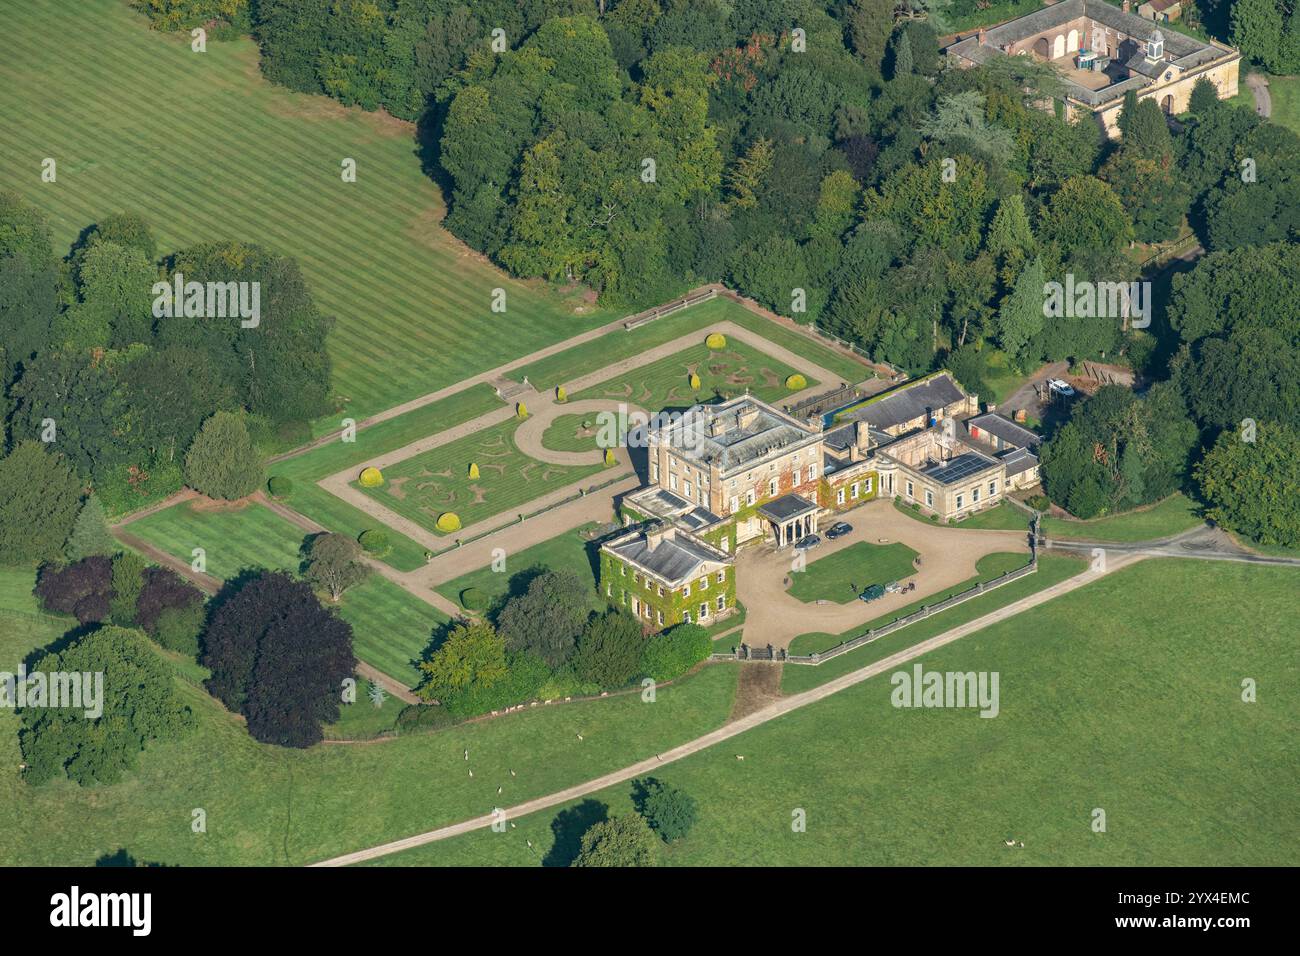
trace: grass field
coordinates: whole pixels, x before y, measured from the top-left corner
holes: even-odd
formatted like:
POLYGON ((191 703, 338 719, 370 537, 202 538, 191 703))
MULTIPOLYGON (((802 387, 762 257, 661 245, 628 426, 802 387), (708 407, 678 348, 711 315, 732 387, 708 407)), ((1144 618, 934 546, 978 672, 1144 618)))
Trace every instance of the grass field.
POLYGON ((859 542, 832 554, 809 562, 804 571, 791 575, 792 583, 788 592, 798 600, 809 603, 820 600, 828 600, 842 605, 855 600, 863 589, 872 584, 885 584, 910 577, 914 572, 913 559, 917 557, 917 551, 897 542, 886 545, 859 542))
POLYGON ((1117 542, 1131 542, 1162 538, 1186 531, 1201 524, 1200 506, 1179 492, 1152 505, 1141 509, 1085 521, 1045 517, 1040 522, 1040 532, 1048 537, 1117 542))
MULTIPOLYGON (((218 239, 244 239, 297 258, 321 308, 338 319, 329 341, 336 393, 349 414, 357 418, 480 372, 617 317, 553 293, 540 284, 514 282, 439 227, 444 207, 439 191, 422 171, 413 125, 273 86, 261 78, 253 41, 209 42, 206 54, 191 53, 189 35, 157 33, 122 0, 86 0, 75 4, 36 0, 10 12, 0 41, 0 179, 50 215, 57 245, 65 248, 88 226, 116 210, 138 211, 149 220, 163 253, 218 239), (490 309, 493 288, 507 290, 507 312, 498 315, 490 309), (57 183, 41 182, 41 160, 57 160, 57 183), (356 183, 341 181, 342 159, 356 160, 356 183)), ((332 415, 319 430, 338 426, 332 415)))
POLYGON ((586 524, 514 554, 507 554, 503 571, 495 571, 489 566, 473 570, 439 586, 435 590, 449 600, 459 603, 462 592, 470 588, 479 589, 493 605, 507 596, 519 592, 522 581, 515 577, 537 568, 572 571, 589 587, 591 610, 603 609, 606 603, 598 592, 595 568, 596 545, 582 535, 595 528, 595 524, 586 524))
MULTIPOLYGON (((711 350, 702 344, 636 369, 626 375, 601 383, 571 396, 572 400, 604 398, 626 401, 654 413, 666 408, 684 408, 699 403, 711 401, 715 395, 730 397, 748 391, 763 401, 778 403, 793 392, 784 385, 787 377, 799 371, 743 343, 732 341, 724 349, 711 350), (692 390, 689 379, 692 374, 698 375, 701 387, 692 390)), ((819 382, 805 371, 806 386, 815 386, 819 382)))
POLYGON ((599 463, 588 467, 554 465, 536 461, 519 450, 512 439, 519 422, 513 418, 384 468, 385 483, 379 488, 362 488, 354 481, 353 486, 436 534, 441 534, 434 524, 442 512, 456 512, 463 527, 526 503, 604 469, 599 463), (471 463, 477 463, 481 476, 472 480, 467 474, 471 463))
MULTIPOLYGON (((1171 561, 1147 561, 924 657, 930 671, 997 671, 1000 677, 998 717, 982 720, 972 709, 902 709, 891 706, 892 683, 882 675, 666 768, 655 775, 694 796, 701 816, 691 834, 662 855, 669 865, 1129 865, 1217 866, 1294 865, 1300 838, 1300 801, 1291 742, 1299 710, 1293 694, 1243 704, 1242 676, 1280 688, 1294 686, 1300 671, 1289 637, 1295 578, 1290 569, 1253 569, 1171 561), (1259 594, 1248 606, 1223 599, 1224 588, 1259 594), (1106 832, 1091 829, 1095 807, 1106 812, 1106 832), (791 827, 795 809, 806 812, 806 832, 791 827), (1010 837, 1024 842, 1023 850, 1002 845, 1010 837)), ((557 809, 521 818, 504 834, 482 831, 384 859, 390 865, 536 866, 552 850, 557 809)), ((613 815, 630 812, 628 783, 589 797, 613 815)), ((559 829, 567 844, 576 835, 561 822, 559 829)))
POLYGON ((509 374, 520 382, 525 377, 540 390, 554 387, 692 332, 699 332, 701 345, 713 324, 725 320, 737 324, 854 383, 873 377, 873 372, 864 363, 810 337, 754 314, 736 303, 724 298, 716 298, 655 321, 631 331, 612 333, 520 368, 509 374))
MULTIPOLYGON (((1300 76, 1274 76, 1265 74, 1267 79, 1272 111, 1270 120, 1300 134, 1300 76)), ((1245 83, 1247 71, 1243 68, 1239 82, 1239 94, 1227 102, 1254 111, 1256 105, 1254 95, 1245 83)))
MULTIPOLYGON (((0 708, 0 765, 0 806, 11 808, 0 831, 0 865, 86 865, 123 847, 140 860, 191 865, 299 865, 487 812, 500 802, 530 799, 611 771, 705 733, 725 721, 734 697, 736 669, 712 666, 680 682, 660 687, 652 705, 636 694, 548 707, 363 746, 318 746, 302 752, 256 743, 240 722, 190 683, 178 683, 183 699, 199 716, 196 730, 182 739, 149 747, 122 783, 83 790, 65 781, 31 788, 18 778, 17 717, 0 708), (197 806, 207 810, 208 832, 197 835, 190 830, 191 810, 197 806), (468 747, 475 778, 469 778, 463 752, 468 747)), ((0 654, 13 659, 62 632, 48 628, 23 636, 0 624, 0 654)), ((349 713, 348 723, 357 723, 363 715, 349 713)))
MULTIPOLYGON (((127 525, 126 531, 189 563, 193 547, 204 547, 208 573, 224 580, 249 567, 297 571, 301 561, 299 550, 307 534, 265 507, 256 504, 237 509, 197 510, 185 502, 127 525)), ((434 629, 449 620, 444 614, 375 573, 364 583, 346 592, 338 608, 340 615, 353 625, 356 657, 410 686, 420 677, 411 661, 418 661, 429 644, 434 629)))
MULTIPOLYGON (((1047 588, 1085 570, 1086 562, 1073 558, 1049 556, 1040 558, 1038 571, 903 628, 877 640, 815 666, 793 666, 785 668, 782 679, 782 693, 790 694, 809 689, 938 634, 1047 588)), ((1026 556, 1012 553, 994 553, 979 560, 975 576, 944 591, 925 596, 912 603, 841 634, 812 633, 796 637, 788 648, 793 655, 820 652, 875 628, 968 589, 981 580, 986 581, 1024 565, 1026 556)))
MULTIPOLYGON (((436 402, 357 431, 355 442, 332 441, 303 454, 267 465, 268 474, 289 477, 294 483, 293 491, 286 499, 286 504, 331 530, 357 537, 364 531, 380 524, 372 517, 317 486, 315 481, 350 467, 359 469, 366 461, 404 446, 420 438, 455 426, 502 407, 491 385, 479 384, 436 402)), ((392 528, 386 530, 392 547, 382 560, 399 570, 414 570, 424 564, 424 548, 392 528)))
POLYGON ((560 415, 547 427, 542 436, 542 446, 555 451, 576 452, 593 451, 607 447, 618 447, 626 442, 627 416, 621 410, 618 415, 618 427, 616 436, 613 427, 613 412, 603 418, 601 413, 573 414, 560 415), (607 416, 609 424, 604 423, 607 416), (609 444, 616 440, 618 444, 609 444))
MULTIPOLYGON (((976 513, 957 523, 957 528, 976 530, 1022 530, 1028 532, 1030 525, 1029 515, 1015 506, 1002 501, 995 506, 976 513)), ((894 505, 896 510, 919 521, 933 523, 927 515, 900 501, 895 501, 894 505)))

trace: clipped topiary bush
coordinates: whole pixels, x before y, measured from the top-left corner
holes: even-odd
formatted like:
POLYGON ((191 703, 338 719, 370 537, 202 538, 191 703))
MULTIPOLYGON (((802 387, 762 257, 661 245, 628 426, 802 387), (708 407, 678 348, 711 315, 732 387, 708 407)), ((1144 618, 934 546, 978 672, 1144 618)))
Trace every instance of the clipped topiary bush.
POLYGON ((471 587, 463 590, 460 594, 460 601, 463 607, 471 611, 480 612, 486 609, 488 602, 488 596, 481 590, 475 587, 471 587))
POLYGON ((616 458, 612 448, 606 448, 604 455, 604 463, 607 467, 612 466, 616 463, 616 458))
POLYGON ((384 478, 380 470, 372 466, 364 468, 360 475, 358 480, 361 487, 373 488, 381 486, 384 482, 384 478))
POLYGON ((528 416, 528 412, 525 403, 521 401, 517 403, 516 412, 518 418, 523 419, 528 416))
POLYGON ((472 480, 476 480, 480 478, 480 471, 476 462, 470 462, 468 469, 468 478, 472 480))
POLYGON ((805 376, 799 373, 794 373, 785 379, 785 386, 790 390, 794 391, 806 388, 808 384, 805 376))
POLYGON ((701 381, 699 375, 693 371, 689 377, 689 387, 693 390, 699 390, 701 387, 701 381))
POLYGON ((458 515, 452 512, 446 512, 439 515, 435 523, 437 529, 442 532, 447 533, 458 531, 461 527, 461 522, 458 515))
POLYGON ((293 490, 293 481, 287 477, 278 475, 270 478, 268 482, 268 492, 275 498, 283 498, 288 496, 293 490))
POLYGON ((707 336, 705 341, 706 347, 712 350, 720 350, 725 348, 727 344, 726 338, 722 333, 714 332, 707 336))
POLYGON ((388 533, 378 529, 368 529, 359 535, 358 542, 367 553, 380 554, 388 550, 389 544, 388 533))
POLYGON ((556 387, 556 401, 562 403, 567 402, 567 393, 564 386, 562 385, 556 387))

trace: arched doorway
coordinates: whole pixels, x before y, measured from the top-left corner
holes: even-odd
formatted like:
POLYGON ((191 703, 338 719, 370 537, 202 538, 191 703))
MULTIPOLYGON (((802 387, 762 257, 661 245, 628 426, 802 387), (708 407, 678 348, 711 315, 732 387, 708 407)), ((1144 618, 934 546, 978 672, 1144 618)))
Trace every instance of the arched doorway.
POLYGON ((1067 33, 1066 44, 1066 48, 1067 52, 1076 52, 1079 48, 1079 34, 1077 30, 1072 29, 1067 33))
POLYGON ((1044 59, 1048 59, 1050 55, 1050 48, 1047 38, 1039 38, 1033 45, 1033 52, 1037 55, 1044 59))
POLYGON ((1053 42, 1053 49, 1052 58, 1057 59, 1062 58, 1065 54, 1066 47, 1064 35, 1058 35, 1053 42))
POLYGON ((1173 99, 1171 94, 1163 97, 1161 104, 1162 111, 1167 115, 1172 115, 1173 111, 1173 99))

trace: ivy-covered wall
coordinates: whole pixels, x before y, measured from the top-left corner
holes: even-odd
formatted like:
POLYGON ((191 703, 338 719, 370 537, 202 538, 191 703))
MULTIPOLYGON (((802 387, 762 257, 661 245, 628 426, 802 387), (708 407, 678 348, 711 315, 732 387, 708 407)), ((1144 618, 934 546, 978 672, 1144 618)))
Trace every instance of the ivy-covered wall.
POLYGON ((703 622, 708 623, 723 615, 733 613, 736 605, 736 570, 734 566, 717 569, 707 576, 707 586, 701 587, 702 576, 691 581, 689 597, 684 592, 684 588, 666 589, 660 596, 658 584, 652 581, 647 585, 647 580, 636 568, 606 551, 600 554, 600 594, 615 606, 624 607, 631 611, 633 597, 651 608, 651 618, 646 621, 644 607, 640 618, 655 632, 682 622, 684 611, 689 610, 693 621, 698 621, 699 604, 708 601, 709 615, 703 622), (725 610, 717 611, 717 600, 720 595, 725 597, 725 610), (726 580, 720 584, 717 580, 718 570, 723 571, 726 580), (664 620, 661 625, 658 620, 658 612, 663 612, 664 620))

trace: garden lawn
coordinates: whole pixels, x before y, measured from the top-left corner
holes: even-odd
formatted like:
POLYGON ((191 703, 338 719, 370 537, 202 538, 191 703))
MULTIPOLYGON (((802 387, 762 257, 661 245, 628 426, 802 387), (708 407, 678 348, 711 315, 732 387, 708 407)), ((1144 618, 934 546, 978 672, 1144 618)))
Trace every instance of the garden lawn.
POLYGON ((711 330, 710 325, 722 321, 731 321, 843 377, 845 381, 855 383, 874 377, 874 373, 865 363, 811 337, 760 316, 725 298, 716 298, 654 321, 630 331, 611 333, 512 371, 510 376, 521 382, 525 377, 539 389, 552 388, 692 332, 698 332, 702 343, 711 330))
POLYGON ((560 415, 547 427, 542 436, 542 446, 555 451, 572 452, 594 451, 600 446, 600 440, 617 437, 620 445, 625 443, 627 429, 626 416, 619 412, 618 436, 601 434, 607 429, 598 413, 560 415))
POLYGON ((414 687, 422 677, 417 665, 423 658, 435 631, 449 622, 449 618, 434 607, 375 572, 363 583, 346 591, 337 607, 340 615, 353 626, 355 656, 408 686, 414 687))
POLYGON ((204 499, 201 503, 182 502, 126 525, 122 530, 172 555, 188 564, 193 561, 193 548, 203 548, 207 573, 223 579, 232 577, 245 568, 297 571, 301 561, 299 551, 308 534, 266 507, 255 503, 232 506, 215 505, 204 499))
MULTIPOLYGON (((1040 558, 1037 572, 1005 584, 986 594, 968 600, 817 665, 789 665, 784 668, 781 691, 787 695, 809 689, 957 626, 961 625, 1051 586, 1085 570, 1088 563, 1076 558, 1048 556, 1040 558)), ((789 653, 801 655, 821 652, 870 630, 969 589, 980 581, 987 581, 1026 564, 1026 555, 1010 553, 994 553, 979 560, 975 576, 944 591, 921 598, 911 604, 838 635, 812 633, 796 637, 790 644, 789 653)))
MULTIPOLYGON (((1240 681, 1247 674, 1264 686, 1294 687, 1300 675, 1290 627, 1295 608, 1293 570, 1151 559, 933 652, 918 661, 929 671, 999 673, 999 715, 987 720, 968 708, 904 709, 891 705, 891 680, 883 674, 664 768, 654 776, 689 793, 700 806, 696 827, 660 857, 669 865, 1294 866, 1300 838, 1300 801, 1292 742, 1300 705, 1292 693, 1244 704, 1240 681), (1095 807, 1106 811, 1106 832, 1092 830, 1095 807), (1244 604, 1222 596, 1247 591, 1257 598, 1244 604), (805 813, 805 831, 790 825, 796 809, 805 813), (1025 848, 1003 846, 1010 837, 1025 848)), ((388 865, 537 866, 556 843, 557 808, 521 818, 504 835, 484 830, 382 859, 388 865)), ((587 798, 615 815, 631 811, 630 784, 620 784, 587 798)), ((581 829, 558 824, 564 862, 581 829)))
POLYGON ((435 434, 502 407, 492 386, 480 384, 404 414, 358 430, 355 442, 331 441, 306 453, 268 464, 268 474, 284 476, 293 480, 293 490, 284 500, 288 506, 333 531, 357 537, 366 530, 382 527, 390 540, 390 550, 380 558, 397 570, 410 571, 425 565, 424 547, 319 487, 316 481, 350 467, 360 470, 368 460, 402 447, 427 435, 435 434))
POLYGON ((595 528, 595 524, 586 524, 514 554, 507 554, 503 571, 494 571, 490 565, 464 574, 437 587, 435 591, 453 602, 461 603, 461 595, 466 589, 474 588, 483 593, 489 607, 524 590, 528 572, 539 568, 573 572, 589 590, 591 610, 602 610, 606 605, 597 588, 595 565, 597 544, 582 537, 582 533, 595 528))
POLYGON ((1169 537, 1202 525, 1199 505, 1180 493, 1176 493, 1150 506, 1122 513, 1085 521, 1044 516, 1040 522, 1040 532, 1050 538, 1068 538, 1109 542, 1133 542, 1169 537))
MULTIPOLYGON (((146 216, 163 255, 202 242, 243 239, 296 258, 321 309, 338 320, 328 339, 340 409, 357 418, 463 379, 618 317, 583 304, 579 290, 564 298, 540 283, 516 282, 464 247, 439 226, 445 208, 439 190, 422 171, 414 125, 273 85, 261 78, 255 41, 209 42, 204 55, 191 52, 189 33, 159 34, 123 0, 70 3, 36 0, 10 12, 0 41, 0 179, 49 214, 57 247, 64 250, 87 227, 110 213, 128 209, 146 216), (57 183, 42 183, 39 173, 44 156, 57 160, 57 183), (356 160, 356 183, 342 182, 342 159, 356 160), (491 311, 495 288, 506 290, 507 312, 491 311)), ((316 425, 322 432, 338 426, 333 414, 316 425)))
MULTIPOLYGON (((639 693, 545 707, 429 733, 408 735, 365 746, 317 746, 302 752, 253 742, 243 725, 196 686, 179 681, 181 697, 198 714, 198 727, 181 739, 148 747, 123 781, 112 786, 82 789, 66 781, 30 788, 12 770, 0 775, 0 806, 7 808, 7 825, 0 829, 0 865, 88 865, 101 856, 124 848, 141 861, 191 865, 301 865, 451 823, 582 782, 681 744, 723 724, 735 692, 736 668, 716 666, 658 689, 655 703, 643 703, 639 693), (207 811, 207 833, 194 834, 189 825, 195 806, 207 811)), ((0 708, 0 763, 13 768, 20 762, 14 715, 0 708)))
POLYGON ((844 605, 856 599, 862 590, 873 584, 885 584, 911 576, 915 571, 913 562, 918 552, 898 542, 886 545, 858 542, 835 553, 809 562, 804 571, 793 574, 789 593, 798 600, 809 603, 824 599, 844 605))
MULTIPOLYGON (((571 396, 572 400, 599 398, 615 399, 639 406, 653 413, 666 408, 682 408, 713 400, 715 396, 731 397, 747 391, 765 402, 778 403, 793 392, 785 384, 787 377, 799 371, 739 341, 729 341, 725 349, 711 350, 701 344, 633 370, 625 375, 601 383, 571 396), (689 379, 692 374, 698 375, 701 387, 692 390, 689 379)), ((805 372, 806 388, 820 383, 805 372)))
POLYGON ((604 469, 599 463, 587 467, 554 465, 536 461, 519 450, 512 435, 520 423, 513 418, 384 468, 385 483, 377 488, 363 488, 354 481, 353 486, 435 534, 442 534, 434 523, 443 512, 456 512, 463 527, 529 502, 604 469), (479 465, 480 477, 472 480, 467 475, 471 462, 479 465))
POLYGON ((44 616, 44 612, 40 610, 33 592, 36 577, 34 569, 30 568, 0 566, 0 612, 13 612, 25 615, 44 616))
MULTIPOLYGON (((956 523, 956 527, 963 529, 986 530, 1022 530, 1028 533, 1030 525, 1030 517, 1015 506, 1003 501, 992 508, 982 510, 956 523)), ((900 501, 895 501, 894 505, 896 510, 919 521, 932 523, 927 515, 923 514, 900 501)))

